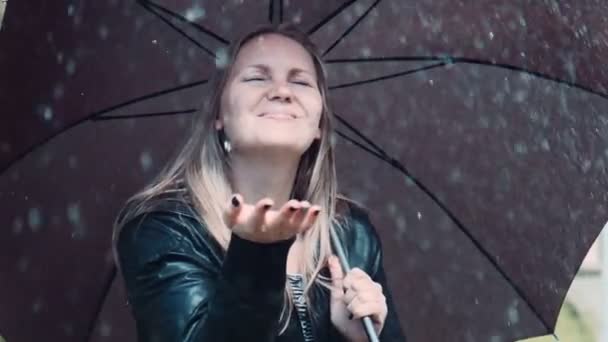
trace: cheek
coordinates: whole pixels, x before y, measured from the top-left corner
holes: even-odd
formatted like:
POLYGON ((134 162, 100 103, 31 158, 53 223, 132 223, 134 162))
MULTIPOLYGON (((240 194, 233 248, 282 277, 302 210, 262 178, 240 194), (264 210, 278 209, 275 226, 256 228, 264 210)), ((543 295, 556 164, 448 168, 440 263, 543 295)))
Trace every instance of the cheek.
POLYGON ((323 107, 322 97, 321 97, 320 93, 315 93, 317 94, 311 94, 307 100, 307 110, 311 116, 317 118, 315 119, 319 119, 321 115, 323 107))

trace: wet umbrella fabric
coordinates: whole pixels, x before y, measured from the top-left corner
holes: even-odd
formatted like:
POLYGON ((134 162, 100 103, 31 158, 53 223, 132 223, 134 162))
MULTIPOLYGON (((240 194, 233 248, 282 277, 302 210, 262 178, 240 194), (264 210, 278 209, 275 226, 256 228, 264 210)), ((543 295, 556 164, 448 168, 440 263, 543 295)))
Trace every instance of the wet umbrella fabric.
POLYGON ((226 44, 240 34, 268 21, 293 21, 308 31, 325 52, 331 88, 330 99, 339 116, 338 171, 342 189, 367 204, 385 245, 385 264, 408 340, 508 341, 549 333, 553 329, 561 303, 584 255, 607 219, 606 175, 608 124, 607 75, 598 62, 605 56, 606 5, 581 0, 576 16, 558 5, 523 1, 515 7, 490 2, 468 6, 454 2, 401 2, 384 0, 306 3, 245 1, 208 3, 203 7, 189 1, 161 2, 92 2, 48 8, 24 2, 8 5, 0 43, 11 48, 0 56, 0 72, 6 76, 0 95, 8 110, 2 124, 0 196, 3 227, 1 269, 0 302, 0 333, 10 340, 133 340, 133 324, 126 307, 119 277, 115 277, 109 247, 112 219, 125 199, 152 177, 174 152, 187 132, 191 112, 204 101, 213 65, 224 61, 226 44), (22 36, 37 44, 24 50, 13 41, 22 36), (33 77, 24 82, 25 66, 33 77))

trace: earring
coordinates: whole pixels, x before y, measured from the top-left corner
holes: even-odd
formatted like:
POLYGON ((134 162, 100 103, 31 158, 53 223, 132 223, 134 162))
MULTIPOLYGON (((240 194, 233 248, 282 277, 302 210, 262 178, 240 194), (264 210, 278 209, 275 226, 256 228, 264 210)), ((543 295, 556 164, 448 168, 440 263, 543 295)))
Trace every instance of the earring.
POLYGON ((223 128, 218 130, 219 139, 220 139, 223 148, 226 153, 230 153, 231 149, 232 149, 231 145, 226 136, 223 128))
POLYGON ((223 142, 223 146, 225 151, 227 152, 225 153, 230 153, 231 149, 232 149, 231 146, 230 142, 226 139, 223 142))

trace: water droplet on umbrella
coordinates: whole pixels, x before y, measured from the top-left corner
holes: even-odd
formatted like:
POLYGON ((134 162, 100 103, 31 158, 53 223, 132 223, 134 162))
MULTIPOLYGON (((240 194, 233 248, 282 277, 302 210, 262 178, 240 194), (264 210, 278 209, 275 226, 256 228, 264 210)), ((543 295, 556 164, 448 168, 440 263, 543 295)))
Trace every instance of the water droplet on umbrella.
POLYGON ((64 93, 64 89, 62 84, 60 83, 59 83, 55 85, 53 89, 53 98, 56 99, 60 99, 63 97, 64 93))
POLYGON ((216 51, 216 60, 215 58, 216 67, 221 68, 227 67, 226 66, 228 62, 228 53, 225 48, 221 48, 216 51))
POLYGON ((418 220, 421 220, 422 215, 421 212, 417 212, 417 216, 418 220))
POLYGON ((108 37, 109 33, 109 29, 104 25, 101 25, 98 30, 98 33, 101 39, 104 40, 108 37))
POLYGON ((66 70, 67 74, 71 76, 72 75, 75 73, 76 67, 76 63, 73 59, 69 59, 66 65, 66 70))
POLYGON ((45 107, 43 114, 44 120, 48 121, 52 120, 53 114, 52 108, 47 106, 48 107, 45 107))
POLYGON ((157 44, 157 40, 155 39, 153 40, 152 41, 153 44, 157 44))
POLYGON ((194 7, 187 9, 185 15, 186 19, 190 21, 195 21, 204 17, 206 13, 204 8, 201 7, 197 4, 195 4, 194 7))
POLYGON ((67 216, 68 220, 72 225, 77 226, 81 225, 82 224, 80 206, 78 202, 74 203, 70 203, 67 207, 67 216))
POLYGON ((23 220, 19 217, 16 217, 13 221, 12 229, 14 234, 17 235, 18 235, 22 232, 24 223, 23 224, 23 220))
POLYGON ((75 9, 73 4, 70 4, 67 8, 67 15, 71 17, 72 16, 74 15, 75 9))
POLYGON ((32 305, 32 311, 35 315, 36 314, 40 312, 44 306, 44 303, 42 299, 40 298, 39 298, 35 300, 32 305))
POLYGON ((140 156, 140 163, 144 172, 149 170, 152 165, 152 158, 149 152, 142 152, 140 156))
POLYGON ((20 271, 18 272, 24 273, 28 270, 29 266, 29 260, 25 256, 20 258, 17 264, 17 269, 20 271))
POLYGON ((100 325, 99 334, 103 337, 107 337, 111 336, 112 331, 112 327, 109 323, 105 322, 102 322, 100 325))
POLYGON ((77 157, 73 156, 75 155, 70 155, 68 158, 68 164, 71 169, 76 169, 77 167, 77 157))
MULTIPOLYGON (((39 209, 37 208, 30 208, 28 212, 28 224, 32 232, 37 232, 39 229, 42 223, 42 216, 39 209)), ((26 195, 25 197, 26 201, 28 198, 26 195)))

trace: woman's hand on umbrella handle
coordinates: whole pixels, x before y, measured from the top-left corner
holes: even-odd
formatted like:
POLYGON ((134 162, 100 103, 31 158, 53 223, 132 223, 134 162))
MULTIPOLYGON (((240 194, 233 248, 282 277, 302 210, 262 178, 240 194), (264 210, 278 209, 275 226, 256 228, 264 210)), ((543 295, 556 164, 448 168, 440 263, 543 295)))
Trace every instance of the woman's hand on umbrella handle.
POLYGON ((307 201, 298 201, 294 199, 288 201, 278 210, 273 210, 274 201, 269 198, 262 199, 254 205, 245 202, 243 198, 240 194, 235 194, 231 198, 224 212, 224 221, 233 233, 244 239, 256 242, 265 243, 271 243, 290 239, 310 228, 315 222, 322 207, 316 205, 312 205, 307 201))

